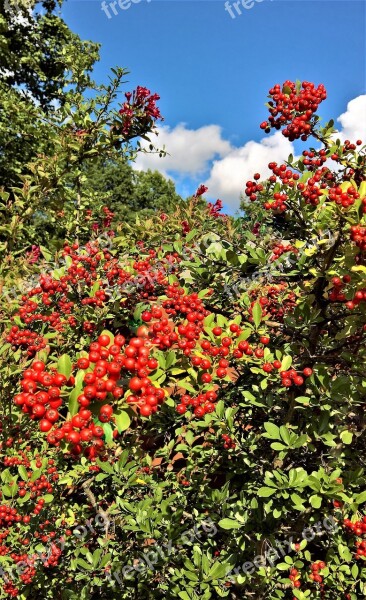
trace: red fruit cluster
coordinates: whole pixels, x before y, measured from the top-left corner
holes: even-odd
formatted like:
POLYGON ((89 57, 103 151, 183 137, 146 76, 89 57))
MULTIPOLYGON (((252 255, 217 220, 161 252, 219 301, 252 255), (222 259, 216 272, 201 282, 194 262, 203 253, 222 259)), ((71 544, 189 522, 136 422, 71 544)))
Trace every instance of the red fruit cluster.
POLYGON ((4 527, 8 528, 14 523, 18 523, 22 521, 22 517, 16 510, 16 509, 7 505, 0 505, 0 527, 4 527))
MULTIPOLYGON (((296 297, 294 292, 287 292, 288 284, 282 281, 281 283, 264 287, 264 288, 253 290, 249 293, 252 300, 249 310, 251 314, 254 306, 257 301, 260 303, 263 316, 270 315, 275 320, 281 321, 286 314, 294 309, 296 302, 296 297)), ((252 320, 252 315, 249 319, 252 320)))
POLYGON ((280 373, 282 381, 282 385, 285 387, 290 387, 293 385, 299 386, 303 385, 304 381, 304 377, 310 377, 313 372, 311 368, 308 367, 303 370, 302 375, 301 375, 293 369, 286 371, 281 371, 280 373))
POLYGON ((297 188, 301 193, 302 197, 305 199, 305 203, 316 207, 319 203, 319 198, 324 195, 327 185, 326 183, 321 183, 326 179, 329 172, 327 168, 323 167, 315 172, 313 176, 309 179, 306 184, 302 183, 298 184, 297 188))
POLYGON ((302 154, 304 156, 303 163, 307 168, 308 172, 322 166, 326 162, 327 158, 327 154, 326 150, 322 149, 318 151, 314 151, 304 150, 302 154))
POLYGON ((358 306, 362 302, 366 301, 366 288, 361 289, 356 291, 353 298, 351 300, 347 300, 344 290, 345 284, 349 283, 351 279, 349 275, 344 275, 341 281, 340 277, 332 277, 333 288, 329 294, 329 300, 333 302, 340 302, 345 303, 345 306, 350 310, 352 310, 358 306))
POLYGON ((366 516, 363 516, 362 520, 358 520, 354 522, 350 521, 349 519, 345 519, 343 522, 344 527, 350 532, 351 532, 358 537, 363 536, 366 534, 366 516))
POLYGON ((12 581, 8 581, 10 582, 5 583, 3 587, 4 593, 5 593, 11 597, 16 598, 19 596, 19 590, 14 584, 12 581))
MULTIPOLYGON (((354 204, 356 199, 357 199, 361 196, 353 186, 348 187, 347 191, 343 191, 340 187, 336 186, 329 189, 329 199, 339 205, 346 209, 354 204)), ((366 212, 366 205, 365 210, 366 212)))
MULTIPOLYGON (((351 239, 356 245, 358 247, 363 251, 365 251, 366 249, 366 227, 359 224, 359 225, 355 226, 351 226, 351 239)), ((366 202, 365 204, 365 210, 366 208, 366 202)))
POLYGON ((33 356, 39 351, 46 347, 46 341, 44 337, 28 329, 20 330, 19 327, 14 325, 11 328, 5 338, 8 343, 12 344, 14 350, 19 347, 26 350, 28 356, 33 356))
POLYGON ((323 577, 318 573, 321 571, 325 569, 326 567, 326 563, 322 561, 317 561, 311 565, 311 572, 309 576, 310 580, 321 584, 323 581, 323 577))
POLYGON ((7 467, 16 466, 20 466, 22 465, 28 468, 30 466, 30 462, 29 459, 24 451, 20 450, 19 451, 19 455, 17 456, 5 456, 4 459, 4 466, 7 467))
POLYGON ((291 568, 290 571, 289 578, 291 582, 292 580, 293 587, 298 588, 302 587, 301 586, 301 573, 295 568, 291 568))
POLYGON ((272 254, 270 258, 271 263, 272 262, 276 261, 276 260, 285 253, 293 252, 292 253, 296 254, 298 253, 298 249, 290 244, 285 244, 281 242, 275 244, 275 245, 272 249, 272 254))
MULTIPOLYGON (((260 192, 264 190, 264 186, 261 184, 257 183, 257 181, 250 181, 250 180, 246 182, 245 195, 252 201, 256 201, 258 196, 258 192, 260 192)), ((259 174, 255 174, 253 179, 256 179, 256 175, 257 175, 261 176, 259 174)))
POLYGON ((275 211, 278 213, 282 213, 286 211, 287 207, 286 202, 288 199, 288 195, 285 193, 275 192, 273 195, 273 201, 264 203, 263 206, 266 210, 270 210, 275 211))
POLYGON ((223 441, 223 445, 224 449, 235 449, 236 445, 236 444, 232 438, 228 435, 227 434, 223 434, 221 437, 223 441))
MULTIPOLYGON (((18 493, 19 497, 23 498, 29 491, 31 499, 33 499, 42 495, 52 493, 53 489, 52 484, 50 483, 45 475, 41 475, 39 478, 32 482, 32 481, 25 482, 23 481, 18 482, 18 493)), ((29 471, 29 477, 33 476, 33 472, 29 471)))
POLYGON ((295 173, 285 164, 278 165, 276 162, 269 162, 268 167, 272 172, 274 174, 269 177, 269 182, 273 184, 280 180, 281 183, 288 186, 292 188, 295 187, 295 183, 300 177, 299 173, 295 173))
POLYGON ((357 540, 355 544, 357 549, 356 552, 355 558, 357 559, 361 559, 361 557, 366 557, 366 540, 360 541, 361 540, 357 540))
POLYGON ((60 416, 58 410, 62 406, 61 392, 61 388, 67 384, 66 377, 60 373, 54 372, 45 372, 45 364, 41 361, 34 361, 30 369, 26 369, 23 373, 23 378, 20 383, 22 391, 14 397, 14 403, 22 409, 23 413, 29 414, 32 419, 40 420, 40 430, 47 433, 53 426, 60 416))
POLYGON ((212 390, 210 390, 193 398, 186 394, 182 395, 180 399, 180 404, 177 405, 176 409, 179 414, 184 414, 187 410, 187 406, 192 406, 194 415, 199 418, 203 417, 206 413, 212 413, 215 409, 215 403, 218 396, 216 392, 212 390))
POLYGON ((278 130, 285 126, 282 134, 291 141, 300 138, 304 141, 306 141, 312 129, 311 120, 319 105, 327 96, 325 87, 322 83, 317 87, 312 83, 304 81, 299 89, 295 83, 287 80, 282 87, 278 84, 269 90, 269 94, 271 98, 269 111, 271 115, 268 121, 263 122, 260 127, 268 134, 273 127, 278 130))

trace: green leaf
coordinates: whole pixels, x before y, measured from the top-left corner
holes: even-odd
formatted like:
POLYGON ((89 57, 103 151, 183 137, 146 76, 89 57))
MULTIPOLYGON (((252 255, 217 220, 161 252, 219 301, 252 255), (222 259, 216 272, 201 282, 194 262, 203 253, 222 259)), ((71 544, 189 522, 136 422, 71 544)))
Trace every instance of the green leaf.
POLYGON ((258 328, 260 324, 262 316, 262 308, 259 302, 256 302, 253 307, 252 311, 253 321, 255 325, 256 328, 258 328))
POLYGON ((18 467, 18 470, 19 474, 23 481, 28 481, 28 476, 26 468, 22 465, 18 467))
POLYGON ((358 494, 354 500, 355 503, 360 504, 366 502, 366 491, 364 491, 359 494, 358 494))
POLYGON ((354 564, 351 570, 352 577, 355 579, 357 578, 359 572, 359 568, 358 568, 357 564, 354 564))
POLYGON ((84 560, 80 558, 78 558, 77 561, 78 565, 82 568, 88 570, 93 570, 93 566, 92 565, 88 563, 84 560))
POLYGON ((39 246, 41 252, 43 256, 47 261, 51 261, 52 255, 52 253, 45 247, 41 245, 42 246, 39 246))
POLYGON ((191 598, 186 591, 180 591, 182 592, 178 592, 178 596, 183 600, 192 600, 191 598))
POLYGON ((273 495, 277 490, 274 488, 264 487, 262 487, 258 489, 257 495, 261 497, 269 497, 273 495))
POLYGON ((262 436, 270 439, 281 440, 280 429, 278 426, 270 422, 266 422, 265 424, 264 422, 264 427, 267 433, 262 435, 262 436))
POLYGON ((65 376, 67 380, 69 379, 72 371, 72 364, 71 359, 66 353, 59 358, 57 365, 57 371, 65 376))
POLYGON ((343 430, 345 431, 341 432, 340 437, 343 443, 347 445, 351 444, 352 442, 353 437, 353 433, 347 430, 343 430))
POLYGON ((287 355, 282 358, 280 371, 287 371, 291 365, 292 363, 292 357, 287 355))
POLYGON ((219 523, 218 523, 221 528, 228 530, 234 529, 238 529, 243 526, 242 525, 242 524, 235 520, 227 518, 220 520, 219 523))
POLYGON ((129 427, 131 423, 131 420, 129 414, 125 411, 116 411, 114 414, 115 418, 115 422, 119 433, 126 431, 129 427))
POLYGON ((277 442, 273 442, 271 445, 272 450, 281 451, 287 448, 288 450, 288 446, 285 446, 284 444, 277 442))
POLYGON ((216 579, 220 579, 224 577, 230 568, 228 564, 216 562, 212 567, 209 572, 206 580, 208 579, 212 580, 216 579))
POLYGON ((296 495, 295 493, 291 495, 291 499, 294 504, 296 509, 301 510, 301 511, 306 509, 303 503, 303 499, 297 494, 296 495))
POLYGON ((314 508, 319 509, 322 503, 322 499, 320 496, 316 495, 315 495, 309 498, 310 503, 314 508))
POLYGON ((110 423, 103 423, 102 426, 105 436, 105 440, 107 444, 111 444, 113 440, 113 431, 111 426, 110 423))
POLYGON ((176 362, 176 355, 174 351, 169 351, 166 356, 165 363, 165 367, 167 370, 171 366, 176 362))
POLYGON ((77 398, 81 394, 83 387, 84 371, 78 371, 77 375, 76 373, 74 388, 70 394, 69 399, 68 408, 71 416, 74 416, 78 411, 79 406, 77 398))
POLYGON ((190 231, 185 238, 185 243, 187 243, 191 241, 198 232, 198 230, 196 229, 194 229, 190 231))
POLYGON ((290 445, 290 434, 288 430, 285 426, 281 426, 280 429, 280 434, 282 439, 286 445, 290 445))

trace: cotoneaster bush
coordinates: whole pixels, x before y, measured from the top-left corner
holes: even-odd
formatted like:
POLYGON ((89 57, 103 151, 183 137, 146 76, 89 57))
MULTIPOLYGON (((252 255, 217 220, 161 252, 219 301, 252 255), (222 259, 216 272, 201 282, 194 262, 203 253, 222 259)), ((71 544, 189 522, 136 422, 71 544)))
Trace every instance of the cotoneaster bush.
MULTIPOLYGON (((267 132, 274 126, 291 139, 316 140, 299 158, 269 165, 272 175, 265 181, 258 172, 244 187, 248 216, 240 220, 221 215, 221 204, 207 205, 202 201, 203 187, 174 215, 159 215, 127 234, 101 236, 97 229, 84 246, 71 238, 42 272, 36 285, 19 297, 12 313, 6 316, 2 350, 2 411, 0 531, 1 598, 90 599, 215 599, 219 598, 357 600, 366 594, 365 558, 366 554, 365 425, 366 269, 364 251, 366 200, 365 148, 360 141, 339 141, 331 123, 320 129, 316 110, 327 95, 323 86, 287 82, 270 90, 270 118, 262 126, 267 132), (272 557, 280 543, 285 550, 272 557)), ((129 107, 121 117, 127 128, 129 107)))

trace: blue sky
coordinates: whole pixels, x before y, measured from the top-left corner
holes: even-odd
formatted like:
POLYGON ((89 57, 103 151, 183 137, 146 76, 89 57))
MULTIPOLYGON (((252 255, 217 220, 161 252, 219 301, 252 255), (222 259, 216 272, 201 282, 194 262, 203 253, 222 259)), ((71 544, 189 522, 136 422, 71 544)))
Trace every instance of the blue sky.
MULTIPOLYGON (((347 105, 352 99, 366 98, 366 34, 366 2, 356 0, 242 0, 250 9, 238 4, 242 14, 237 14, 231 0, 231 12, 237 16, 232 18, 221 0, 141 0, 124 10, 116 3, 117 16, 106 1, 108 17, 101 7, 101 0, 67 0, 61 11, 68 25, 83 38, 102 43, 101 58, 95 69, 96 80, 106 80, 109 68, 116 65, 127 67, 130 71, 128 89, 134 88, 138 84, 145 85, 161 96, 160 107, 165 119, 161 139, 176 159, 158 168, 176 179, 178 191, 188 194, 202 181, 211 181, 213 198, 220 192, 228 192, 228 198, 221 198, 232 211, 235 207, 234 197, 238 184, 238 169, 246 158, 250 165, 254 160, 263 136, 258 124, 266 118, 265 104, 268 88, 289 78, 324 83, 328 91, 328 100, 321 105, 319 113, 326 119, 347 113, 347 105), (235 169, 232 175, 236 182, 236 188, 219 180, 226 174, 230 179, 230 168, 235 169), (223 160, 226 165, 216 165, 216 178, 212 172, 212 165, 223 160), (196 160, 196 168, 189 159, 191 150, 196 160)), ((345 117, 345 123, 361 123, 360 128, 366 130, 366 106, 363 99, 353 109, 353 114, 345 117)), ((272 141, 273 152, 280 152, 289 150, 284 139, 272 141)), ((157 166, 155 158, 150 164, 143 158, 139 167, 157 166)), ((243 177, 248 178, 244 164, 243 177)))

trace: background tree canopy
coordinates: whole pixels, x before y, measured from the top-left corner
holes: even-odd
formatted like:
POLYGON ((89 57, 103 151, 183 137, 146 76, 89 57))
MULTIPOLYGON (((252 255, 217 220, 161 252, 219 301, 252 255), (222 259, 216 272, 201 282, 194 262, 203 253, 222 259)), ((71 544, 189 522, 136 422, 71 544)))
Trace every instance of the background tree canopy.
POLYGON ((101 205, 107 201, 115 216, 115 223, 134 221, 137 212, 144 217, 151 216, 157 211, 170 212, 181 201, 172 182, 167 180, 158 172, 135 172, 128 163, 139 147, 130 141, 150 132, 151 125, 142 111, 136 108, 137 128, 131 136, 113 137, 123 126, 116 107, 123 97, 120 88, 126 71, 114 70, 115 79, 110 79, 110 85, 97 85, 91 78, 94 65, 99 58, 99 44, 85 41, 71 31, 58 13, 61 3, 48 0, 41 2, 22 0, 11 6, 7 0, 0 0, 0 187, 5 195, 1 210, 0 235, 5 248, 21 247, 32 243, 57 246, 71 231, 77 205, 85 210, 89 207, 97 213, 101 205), (9 227, 9 213, 13 218, 9 227))
POLYGON ((156 213, 173 211, 183 199, 176 193, 174 183, 170 180, 166 180, 160 172, 150 170, 146 172, 133 170, 130 164, 126 160, 106 161, 101 160, 87 166, 87 181, 92 191, 104 194, 108 205, 115 214, 114 222, 134 221, 137 212, 143 218, 152 216, 156 213))

